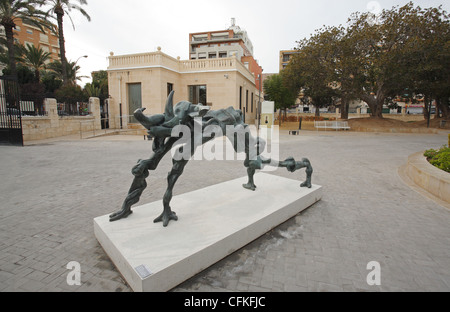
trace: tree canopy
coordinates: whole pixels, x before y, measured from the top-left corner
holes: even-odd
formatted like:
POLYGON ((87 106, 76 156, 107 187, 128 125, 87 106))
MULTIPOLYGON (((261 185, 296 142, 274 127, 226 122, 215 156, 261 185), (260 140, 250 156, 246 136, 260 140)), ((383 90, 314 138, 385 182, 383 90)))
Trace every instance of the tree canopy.
POLYGON ((405 90, 416 95, 424 95, 428 100, 435 99, 444 115, 449 117, 450 49, 450 15, 440 7, 424 9, 410 2, 404 6, 382 11, 376 18, 370 13, 354 13, 349 19, 346 27, 325 27, 319 30, 310 38, 298 42, 298 52, 285 70, 286 84, 291 88, 304 91, 311 99, 317 90, 324 92, 331 88, 340 99, 344 119, 348 105, 350 99, 361 99, 369 105, 372 117, 382 117, 383 105, 396 96, 404 94, 405 90))
POLYGON ((283 78, 281 74, 275 74, 270 76, 265 80, 263 84, 265 96, 268 100, 275 102, 275 108, 280 110, 280 116, 282 110, 287 111, 285 110, 295 105, 297 94, 287 87, 283 82, 283 78))

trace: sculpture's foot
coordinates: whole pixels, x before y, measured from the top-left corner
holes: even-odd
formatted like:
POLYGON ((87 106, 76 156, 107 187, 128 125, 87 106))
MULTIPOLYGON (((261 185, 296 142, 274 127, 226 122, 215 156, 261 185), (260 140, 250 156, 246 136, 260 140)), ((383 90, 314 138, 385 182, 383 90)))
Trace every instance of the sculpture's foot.
POLYGON ((131 214, 134 212, 130 209, 126 209, 128 210, 121 210, 117 212, 112 214, 109 216, 110 220, 110 222, 113 222, 121 219, 126 218, 131 214))
POLYGON ((246 183, 248 184, 243 184, 243 187, 250 190, 255 191, 257 187, 255 184, 251 183, 246 183))
POLYGON ((310 181, 306 181, 299 186, 302 187, 312 188, 312 185, 310 181))
POLYGON ((163 222, 163 226, 166 227, 169 223, 170 219, 171 220, 177 221, 178 219, 175 212, 171 211, 167 212, 165 209, 162 214, 154 220, 154 223, 163 222))

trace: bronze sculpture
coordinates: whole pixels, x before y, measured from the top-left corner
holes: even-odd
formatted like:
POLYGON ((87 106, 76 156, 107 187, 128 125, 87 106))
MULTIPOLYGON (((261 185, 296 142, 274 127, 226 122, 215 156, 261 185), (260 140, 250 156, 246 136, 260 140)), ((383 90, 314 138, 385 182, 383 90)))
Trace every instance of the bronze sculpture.
POLYGON ((172 136, 175 128, 180 125, 188 128, 191 138, 183 138, 187 142, 177 151, 181 154, 189 150, 188 157, 172 157, 173 166, 168 176, 168 186, 163 198, 164 211, 154 222, 162 222, 165 228, 171 220, 178 220, 176 213, 171 210, 170 204, 174 185, 183 172, 186 165, 198 147, 215 138, 217 133, 221 133, 229 139, 237 153, 245 152, 246 158, 243 165, 247 168, 248 182, 242 186, 255 192, 254 173, 267 165, 273 165, 286 168, 289 172, 294 172, 299 169, 306 168, 307 180, 299 186, 311 188, 311 178, 313 171, 312 167, 308 159, 304 158, 300 161, 296 161, 291 157, 283 161, 274 161, 264 158, 260 155, 264 150, 266 143, 261 137, 253 137, 248 126, 242 121, 242 112, 231 107, 214 111, 209 110, 207 106, 197 105, 184 101, 180 102, 173 106, 173 98, 174 92, 172 91, 169 96, 166 104, 165 113, 146 117, 143 113, 146 108, 135 110, 134 117, 147 129, 149 134, 154 138, 153 147, 153 152, 149 159, 141 160, 133 167, 132 172, 134 179, 121 210, 109 216, 111 222, 127 217, 132 213, 131 206, 138 202, 142 193, 147 186, 146 179, 149 175, 149 170, 155 170, 162 159, 174 146, 181 138, 172 136), (194 129, 202 128, 200 133, 194 129), (210 131, 215 128, 219 131, 210 131), (235 139, 240 136, 241 140, 235 139))

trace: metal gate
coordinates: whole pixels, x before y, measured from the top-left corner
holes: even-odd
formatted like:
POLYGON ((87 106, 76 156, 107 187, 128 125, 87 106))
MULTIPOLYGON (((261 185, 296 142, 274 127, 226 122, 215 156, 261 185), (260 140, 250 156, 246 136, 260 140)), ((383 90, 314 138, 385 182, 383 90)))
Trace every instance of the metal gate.
POLYGON ((23 141, 22 124, 19 91, 17 81, 13 79, 5 77, 0 77, 0 143, 6 143, 16 145, 23 146, 23 141))

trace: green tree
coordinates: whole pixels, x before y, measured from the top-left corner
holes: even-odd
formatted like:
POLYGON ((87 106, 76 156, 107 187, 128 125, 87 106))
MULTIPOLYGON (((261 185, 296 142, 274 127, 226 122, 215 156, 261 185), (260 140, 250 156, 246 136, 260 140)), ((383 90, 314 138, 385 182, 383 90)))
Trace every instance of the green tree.
POLYGON ((401 74, 405 79, 407 93, 411 96, 420 94, 425 96, 425 107, 424 114, 426 118, 429 117, 429 105, 432 100, 435 100, 437 105, 436 112, 442 111, 444 118, 450 118, 450 105, 449 101, 450 95, 450 23, 449 16, 441 7, 424 9, 417 7, 414 12, 415 14, 406 15, 407 22, 402 25, 402 33, 409 35, 404 41, 402 54, 396 58, 398 63, 403 63, 401 74))
POLYGON ((276 109, 279 109, 279 121, 281 126, 281 113, 283 110, 286 114, 286 109, 287 109, 295 105, 297 94, 295 93, 284 84, 282 74, 275 74, 268 77, 263 83, 264 91, 268 100, 275 102, 276 109))
POLYGON ((99 89, 100 93, 99 98, 100 98, 102 102, 109 97, 108 77, 108 73, 104 70, 99 70, 101 71, 93 72, 92 75, 92 85, 99 89))
MULTIPOLYGON (((82 78, 86 78, 86 76, 79 76, 78 73, 81 67, 75 62, 73 62, 69 61, 66 65, 66 70, 65 71, 67 76, 67 80, 69 85, 75 85, 77 81, 81 81, 82 78)), ((61 62, 57 60, 56 60, 47 65, 47 69, 50 69, 49 74, 62 81, 64 81, 63 78, 63 68, 64 68, 61 62)))
POLYGON ((84 89, 88 96, 91 97, 96 97, 100 98, 101 94, 101 89, 90 83, 87 83, 84 89))
POLYGON ((12 76, 17 78, 17 71, 15 54, 14 43, 14 35, 13 31, 16 26, 16 21, 18 18, 43 30, 43 26, 49 28, 53 26, 48 22, 46 13, 37 9, 38 6, 43 4, 44 1, 38 0, 0 0, 0 24, 5 28, 6 42, 8 50, 9 66, 12 76))
MULTIPOLYGON (((63 83, 66 85, 71 83, 71 79, 67 70, 68 66, 67 67, 68 62, 66 56, 65 42, 63 24, 63 19, 66 14, 72 20, 69 13, 73 10, 78 10, 88 21, 92 20, 88 14, 82 7, 82 5, 87 5, 87 0, 77 0, 78 4, 75 4, 74 1, 68 0, 48 0, 46 1, 51 7, 51 12, 56 15, 56 17, 58 28, 58 33, 60 49, 60 53, 62 66, 62 73, 63 83)), ((72 26, 75 28, 72 21, 72 26)))
POLYGON ((35 74, 35 78, 36 82, 40 82, 40 69, 44 69, 46 62, 51 58, 51 53, 43 51, 42 48, 37 48, 33 45, 27 44, 23 51, 22 62, 27 66, 33 68, 35 74))
POLYGON ((355 75, 355 91, 361 99, 369 105, 373 117, 382 117, 382 109, 389 99, 401 94, 407 89, 417 92, 422 92, 426 95, 432 93, 436 94, 448 88, 448 59, 448 39, 449 16, 441 7, 437 8, 422 9, 411 2, 402 7, 395 7, 390 10, 383 10, 378 19, 378 23, 374 23, 369 13, 355 13, 350 20, 350 24, 347 30, 348 39, 353 49, 351 60, 357 68, 355 75))
POLYGON ((296 94, 302 93, 305 98, 316 107, 316 116, 320 115, 320 108, 326 107, 334 103, 334 98, 337 94, 338 86, 334 83, 336 74, 334 68, 336 56, 336 51, 333 47, 335 42, 337 42, 339 33, 331 29, 325 29, 317 33, 309 39, 305 39, 297 43, 299 53, 295 54, 289 64, 283 72, 285 83, 296 94))
POLYGON ((75 104, 78 102, 84 102, 88 100, 87 96, 79 85, 69 84, 68 85, 64 85, 59 89, 55 91, 55 98, 57 99, 58 103, 75 104))

